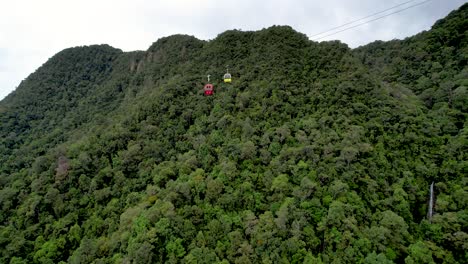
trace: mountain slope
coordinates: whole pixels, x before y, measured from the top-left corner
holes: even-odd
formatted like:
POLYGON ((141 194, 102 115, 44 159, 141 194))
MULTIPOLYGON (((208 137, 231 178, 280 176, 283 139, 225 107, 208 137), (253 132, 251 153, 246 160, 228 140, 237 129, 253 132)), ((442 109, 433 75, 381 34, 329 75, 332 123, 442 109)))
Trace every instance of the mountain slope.
POLYGON ((468 26, 468 5, 463 5, 458 11, 454 11, 445 18, 436 23, 431 30, 406 39, 387 42, 378 41, 357 49, 354 52, 371 70, 389 82, 397 82, 408 85, 415 93, 419 95, 429 108, 440 102, 445 102, 457 109, 467 112, 468 95, 466 91, 468 71, 467 67, 468 55, 468 37, 466 33, 468 26))
POLYGON ((354 50, 338 42, 315 43, 289 27, 276 26, 256 32, 226 31, 208 43, 190 36, 178 35, 160 39, 146 51, 125 53, 107 46, 92 46, 65 50, 52 58, 19 86, 16 92, 0 103, 2 141, 0 171, 0 258, 2 263, 153 263, 214 263, 379 263, 408 262, 465 263, 467 258, 467 146, 466 109, 461 96, 449 102, 445 94, 432 94, 435 103, 429 104, 423 90, 416 87, 422 78, 432 78, 442 85, 456 76, 454 90, 466 90, 466 60, 458 56, 466 47, 466 4, 428 31, 403 41, 376 43, 354 50), (430 68, 417 74, 402 75, 400 66, 416 71, 418 67, 408 55, 417 47, 425 47, 433 35, 448 29, 452 39, 435 50, 426 51, 430 65, 438 63, 452 73, 440 81, 431 77, 442 73, 430 68), (435 214, 431 222, 427 220, 429 185, 435 181, 436 199, 435 214), (206 74, 214 76, 215 96, 205 98, 202 89, 206 74), (220 78, 227 64, 233 74, 233 84, 224 84, 220 78), (445 47, 452 52, 438 55, 445 47), (402 54, 393 54, 402 47, 402 54))

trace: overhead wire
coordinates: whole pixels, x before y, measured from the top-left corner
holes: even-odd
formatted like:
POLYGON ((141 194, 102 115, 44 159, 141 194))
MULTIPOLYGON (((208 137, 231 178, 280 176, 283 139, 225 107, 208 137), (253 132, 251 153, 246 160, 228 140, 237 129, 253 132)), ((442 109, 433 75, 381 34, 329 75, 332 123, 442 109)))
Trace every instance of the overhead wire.
MULTIPOLYGON (((315 41, 320 40, 327 37, 338 34, 339 33, 355 28, 381 19, 391 15, 399 13, 409 9, 426 3, 431 1, 433 0, 425 0, 425 1, 415 4, 399 10, 389 13, 385 15, 381 16, 378 17, 356 25, 349 27, 343 29, 324 36, 317 38, 311 40, 315 41)), ((332 31, 334 30, 329 30, 332 31)))
POLYGON ((374 13, 370 15, 366 16, 356 20, 350 21, 346 23, 336 27, 330 28, 326 30, 310 36, 310 37, 314 37, 338 29, 348 25, 353 24, 357 22, 361 21, 374 16, 388 11, 407 4, 418 0, 410 0, 391 7, 374 13))

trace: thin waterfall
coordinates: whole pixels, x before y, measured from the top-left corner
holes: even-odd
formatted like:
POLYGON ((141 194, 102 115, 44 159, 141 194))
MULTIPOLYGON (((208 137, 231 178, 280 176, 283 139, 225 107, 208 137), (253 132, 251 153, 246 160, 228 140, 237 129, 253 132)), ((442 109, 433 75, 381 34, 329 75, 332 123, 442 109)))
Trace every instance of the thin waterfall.
POLYGON ((434 196, 433 192, 434 182, 432 182, 432 184, 430 186, 430 193, 429 202, 428 217, 429 221, 432 221, 433 210, 434 196))

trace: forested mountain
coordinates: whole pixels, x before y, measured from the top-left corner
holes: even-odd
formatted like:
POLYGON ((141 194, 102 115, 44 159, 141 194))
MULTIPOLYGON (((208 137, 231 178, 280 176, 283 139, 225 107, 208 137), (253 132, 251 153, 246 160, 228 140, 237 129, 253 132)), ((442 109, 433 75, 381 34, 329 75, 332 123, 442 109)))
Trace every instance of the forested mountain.
POLYGON ((17 89, 0 103, 0 263, 468 263, 468 129, 466 123, 468 107, 468 30, 468 3, 426 31, 407 39, 373 43, 353 50, 338 41, 316 43, 287 26, 275 26, 255 32, 227 31, 206 42, 190 36, 177 35, 159 39, 146 51, 124 52, 106 45, 70 48, 58 53, 22 82, 17 89), (203 89, 208 73, 216 89, 213 96, 204 96, 203 89), (428 218, 429 188, 433 181, 435 206, 432 218, 428 218), (221 80, 228 64, 234 81, 227 85, 221 80))

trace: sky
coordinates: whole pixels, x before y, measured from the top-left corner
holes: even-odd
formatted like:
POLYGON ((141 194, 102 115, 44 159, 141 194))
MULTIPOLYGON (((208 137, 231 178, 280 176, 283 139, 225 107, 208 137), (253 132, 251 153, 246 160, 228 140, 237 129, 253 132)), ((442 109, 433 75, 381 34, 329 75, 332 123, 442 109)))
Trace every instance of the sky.
MULTIPOLYGON (((314 36, 318 33, 370 15, 409 1, 405 0, 273 0, 266 1, 248 0, 56 0, 1 0, 0 9, 0 100, 12 91, 28 76, 55 54, 66 48, 94 44, 108 44, 124 51, 145 50, 159 38, 175 34, 185 34, 192 35, 200 39, 209 40, 228 29, 257 30, 275 25, 290 25, 296 30, 307 35, 313 40, 324 35, 314 36)), ((401 39, 429 29, 434 23, 462 5, 466 0, 415 0, 396 8, 348 26, 351 26, 424 2, 420 5, 355 28, 318 40, 321 41, 338 39, 353 48, 377 40, 401 39)))

